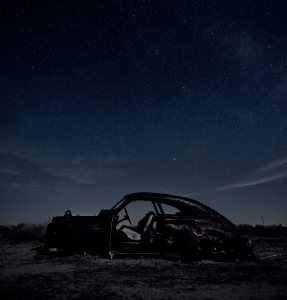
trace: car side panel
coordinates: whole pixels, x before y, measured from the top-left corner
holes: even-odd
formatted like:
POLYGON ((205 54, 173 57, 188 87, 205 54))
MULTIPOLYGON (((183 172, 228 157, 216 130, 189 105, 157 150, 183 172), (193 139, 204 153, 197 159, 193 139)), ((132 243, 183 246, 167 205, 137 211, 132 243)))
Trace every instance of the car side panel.
POLYGON ((86 252, 90 254, 98 254, 108 253, 109 238, 111 229, 110 220, 97 217, 84 217, 77 216, 73 217, 55 217, 48 226, 44 242, 45 251, 55 247, 59 251, 63 250, 66 252, 75 252, 77 253, 86 252))
POLYGON ((216 254, 223 252, 233 259, 244 260, 251 260, 256 259, 256 255, 252 246, 241 234, 239 230, 235 227, 202 220, 198 220, 187 217, 179 217, 170 215, 161 218, 159 227, 166 241, 165 250, 167 252, 182 252, 187 256, 197 258, 211 257, 216 254))

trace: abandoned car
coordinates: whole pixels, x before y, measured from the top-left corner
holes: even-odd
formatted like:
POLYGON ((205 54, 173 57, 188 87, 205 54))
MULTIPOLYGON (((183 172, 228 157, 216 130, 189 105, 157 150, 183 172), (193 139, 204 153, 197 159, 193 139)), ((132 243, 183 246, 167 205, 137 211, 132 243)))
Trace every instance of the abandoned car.
POLYGON ((158 257, 176 259, 198 260, 205 259, 234 261, 257 260, 258 256, 250 241, 245 238, 233 223, 214 210, 199 202, 185 197, 154 193, 134 193, 126 196, 110 209, 104 209, 96 216, 73 216, 69 210, 62 216, 54 217, 48 226, 44 241, 44 245, 41 250, 48 253, 52 248, 59 253, 84 253, 113 258, 113 256, 158 257), (134 221, 136 217, 138 218, 136 224, 134 221), (137 216, 132 218, 129 216, 137 216))

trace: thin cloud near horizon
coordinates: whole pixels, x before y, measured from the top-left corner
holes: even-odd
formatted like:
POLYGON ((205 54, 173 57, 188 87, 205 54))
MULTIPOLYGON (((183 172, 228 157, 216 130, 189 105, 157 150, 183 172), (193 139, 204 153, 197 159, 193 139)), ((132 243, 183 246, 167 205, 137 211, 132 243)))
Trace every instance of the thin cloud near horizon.
POLYGON ((287 157, 285 157, 278 160, 272 162, 257 169, 248 175, 243 179, 234 182, 228 185, 218 188, 212 192, 218 191, 227 190, 249 186, 251 186, 274 181, 281 179, 287 178, 287 157))
POLYGON ((211 190, 203 192, 187 193, 181 194, 181 196, 186 197, 195 197, 199 195, 212 193, 239 188, 261 184, 275 181, 281 179, 287 178, 287 156, 282 158, 274 161, 259 168, 247 175, 242 179, 233 182, 233 183, 211 190))

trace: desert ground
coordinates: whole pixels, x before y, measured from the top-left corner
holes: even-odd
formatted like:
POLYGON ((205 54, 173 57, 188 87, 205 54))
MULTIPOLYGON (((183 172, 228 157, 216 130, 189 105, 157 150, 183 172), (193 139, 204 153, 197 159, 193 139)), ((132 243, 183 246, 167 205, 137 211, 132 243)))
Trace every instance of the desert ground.
POLYGON ((287 242, 286 237, 253 237, 252 240, 258 252, 262 257, 277 254, 284 254, 255 262, 222 262, 204 261, 188 263, 158 259, 128 259, 116 258, 112 260, 84 255, 77 255, 60 257, 55 254, 47 255, 40 254, 29 250, 39 244, 28 242, 16 242, 1 241, 0 248, 0 299, 7 299, 275 299, 279 300, 287 299, 287 258, 286 254, 287 242))

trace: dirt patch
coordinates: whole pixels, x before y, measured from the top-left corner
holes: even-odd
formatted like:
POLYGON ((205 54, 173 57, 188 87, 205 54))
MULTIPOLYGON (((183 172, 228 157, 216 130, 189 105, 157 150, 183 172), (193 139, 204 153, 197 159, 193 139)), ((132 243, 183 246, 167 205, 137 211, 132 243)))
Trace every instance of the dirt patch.
MULTIPOLYGON (((204 261, 193 263, 183 263, 168 261, 160 259, 117 259, 111 260, 95 257, 78 255, 62 257, 40 255, 29 250, 36 246, 31 243, 14 243, 2 242, 0 246, 0 299, 7 299, 278 299, 286 299, 287 291, 287 256, 281 256, 268 259, 259 262, 237 263, 220 263, 209 261, 204 261)), ((278 238, 256 238, 252 239, 255 246, 261 256, 280 254, 286 254, 286 237, 278 238)))

